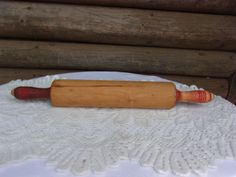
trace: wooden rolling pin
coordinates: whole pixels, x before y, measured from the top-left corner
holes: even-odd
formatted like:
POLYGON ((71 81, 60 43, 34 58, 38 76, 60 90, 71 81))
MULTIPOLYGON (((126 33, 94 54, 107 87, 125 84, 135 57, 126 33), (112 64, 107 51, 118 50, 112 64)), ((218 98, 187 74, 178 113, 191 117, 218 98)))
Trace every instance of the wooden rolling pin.
POLYGON ((177 102, 205 103, 211 101, 215 96, 211 93, 203 90, 183 92, 177 90, 174 84, 169 82, 154 82, 132 81, 118 81, 96 80, 54 80, 50 88, 19 87, 13 89, 11 93, 17 98, 22 100, 37 99, 41 99, 43 98, 50 99, 53 106, 66 107, 98 107, 109 108, 152 108, 169 109, 175 106, 177 102))

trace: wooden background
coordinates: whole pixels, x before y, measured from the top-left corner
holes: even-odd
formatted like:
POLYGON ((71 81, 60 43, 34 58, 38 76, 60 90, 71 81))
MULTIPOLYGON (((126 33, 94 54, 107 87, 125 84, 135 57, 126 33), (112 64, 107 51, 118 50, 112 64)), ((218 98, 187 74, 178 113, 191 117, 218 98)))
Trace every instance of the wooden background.
POLYGON ((187 84, 193 84, 211 91, 226 98, 236 104, 236 0, 157 0, 153 1, 147 0, 47 0, 15 1, 11 0, 5 1, 0 1, 0 84, 5 83, 13 79, 26 79, 51 74, 80 71, 121 71, 137 73, 157 75, 167 79, 174 80, 187 84))

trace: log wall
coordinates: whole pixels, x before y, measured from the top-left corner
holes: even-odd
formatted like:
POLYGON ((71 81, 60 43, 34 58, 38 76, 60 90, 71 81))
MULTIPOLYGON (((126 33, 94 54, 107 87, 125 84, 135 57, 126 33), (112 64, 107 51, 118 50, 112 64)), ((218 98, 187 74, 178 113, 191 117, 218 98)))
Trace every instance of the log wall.
POLYGON ((185 13, 135 9, 115 8, 88 6, 82 6, 55 4, 50 5, 42 3, 30 3, 10 2, 0 1, 0 36, 6 38, 32 39, 36 40, 67 41, 93 43, 150 46, 181 48, 221 50, 236 50, 236 17, 233 16, 185 13))
POLYGON ((149 9, 166 10, 175 11, 194 12, 222 14, 225 14, 236 15, 236 1, 234 0, 152 0, 154 1, 146 0, 32 0, 30 1, 37 2, 42 2, 63 3, 67 3, 85 5, 101 6, 120 7, 138 8, 143 9, 149 9))
POLYGON ((142 0, 119 0, 115 1, 109 0, 14 0, 0 1, 0 85, 14 79, 26 79, 51 74, 80 71, 121 71, 156 75, 190 85, 196 85, 228 99, 232 102, 236 103, 235 75, 236 69, 236 0, 217 0, 213 1, 191 0, 158 0, 154 1, 142 0))
POLYGON ((122 46, 112 45, 90 44, 77 43, 53 42, 26 41, 8 40, 0 40, 0 67, 16 67, 50 69, 63 69, 94 70, 119 71, 154 74, 172 74, 179 75, 200 76, 223 77, 229 77, 234 73, 236 64, 236 54, 233 52, 198 50, 192 50, 167 48, 149 47, 122 46))

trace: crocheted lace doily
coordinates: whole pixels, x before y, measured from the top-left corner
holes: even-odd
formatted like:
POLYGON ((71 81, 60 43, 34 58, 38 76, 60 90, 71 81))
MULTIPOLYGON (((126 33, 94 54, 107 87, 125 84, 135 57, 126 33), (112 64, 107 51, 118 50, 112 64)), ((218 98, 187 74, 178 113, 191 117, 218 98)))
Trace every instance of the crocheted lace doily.
MULTIPOLYGON (((236 107, 224 99, 218 96, 210 103, 201 105, 179 104, 174 108, 170 110, 121 109, 71 108, 60 108, 52 107, 49 101, 19 101, 12 97, 9 92, 13 88, 24 85, 28 86, 49 87, 52 81, 60 77, 56 75, 29 80, 16 80, 0 86, 0 164, 12 163, 18 160, 26 159, 35 157, 40 158, 45 158, 49 163, 53 163, 56 169, 68 170, 75 174, 79 174, 86 171, 98 172, 103 171, 107 168, 118 164, 121 159, 128 159, 137 161, 142 165, 150 166, 158 172, 169 172, 179 175, 185 175, 191 173, 203 173, 209 165, 214 165, 215 159, 228 158, 236 158, 236 107)), ((197 89, 195 86, 191 87, 177 83, 178 90, 192 90, 197 89)))

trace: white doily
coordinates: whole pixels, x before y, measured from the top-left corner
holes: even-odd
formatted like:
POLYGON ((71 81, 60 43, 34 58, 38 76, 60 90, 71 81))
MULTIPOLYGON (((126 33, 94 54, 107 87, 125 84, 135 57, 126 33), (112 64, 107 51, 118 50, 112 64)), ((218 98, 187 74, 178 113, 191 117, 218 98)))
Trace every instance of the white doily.
MULTIPOLYGON (((183 104, 179 104, 174 108, 170 110, 124 109, 67 108, 61 108, 51 107, 50 101, 21 101, 17 100, 10 95, 10 90, 18 86, 26 86, 49 87, 54 79, 60 78, 56 75, 29 80, 16 80, 0 86, 0 164, 14 163, 15 161, 34 157, 47 159, 48 163, 53 163, 57 169, 70 171, 74 174, 78 174, 90 170, 96 172, 104 171, 105 169, 118 164, 121 159, 128 159, 138 161, 142 165, 150 166, 158 172, 169 172, 179 175, 185 175, 191 173, 195 173, 199 174, 204 173, 208 166, 214 165, 215 159, 232 158, 236 159, 236 107, 224 99, 218 96, 211 103, 199 105, 183 104)), ((178 89, 183 90, 193 90, 198 88, 194 86, 190 87, 180 84, 176 84, 178 89)))

